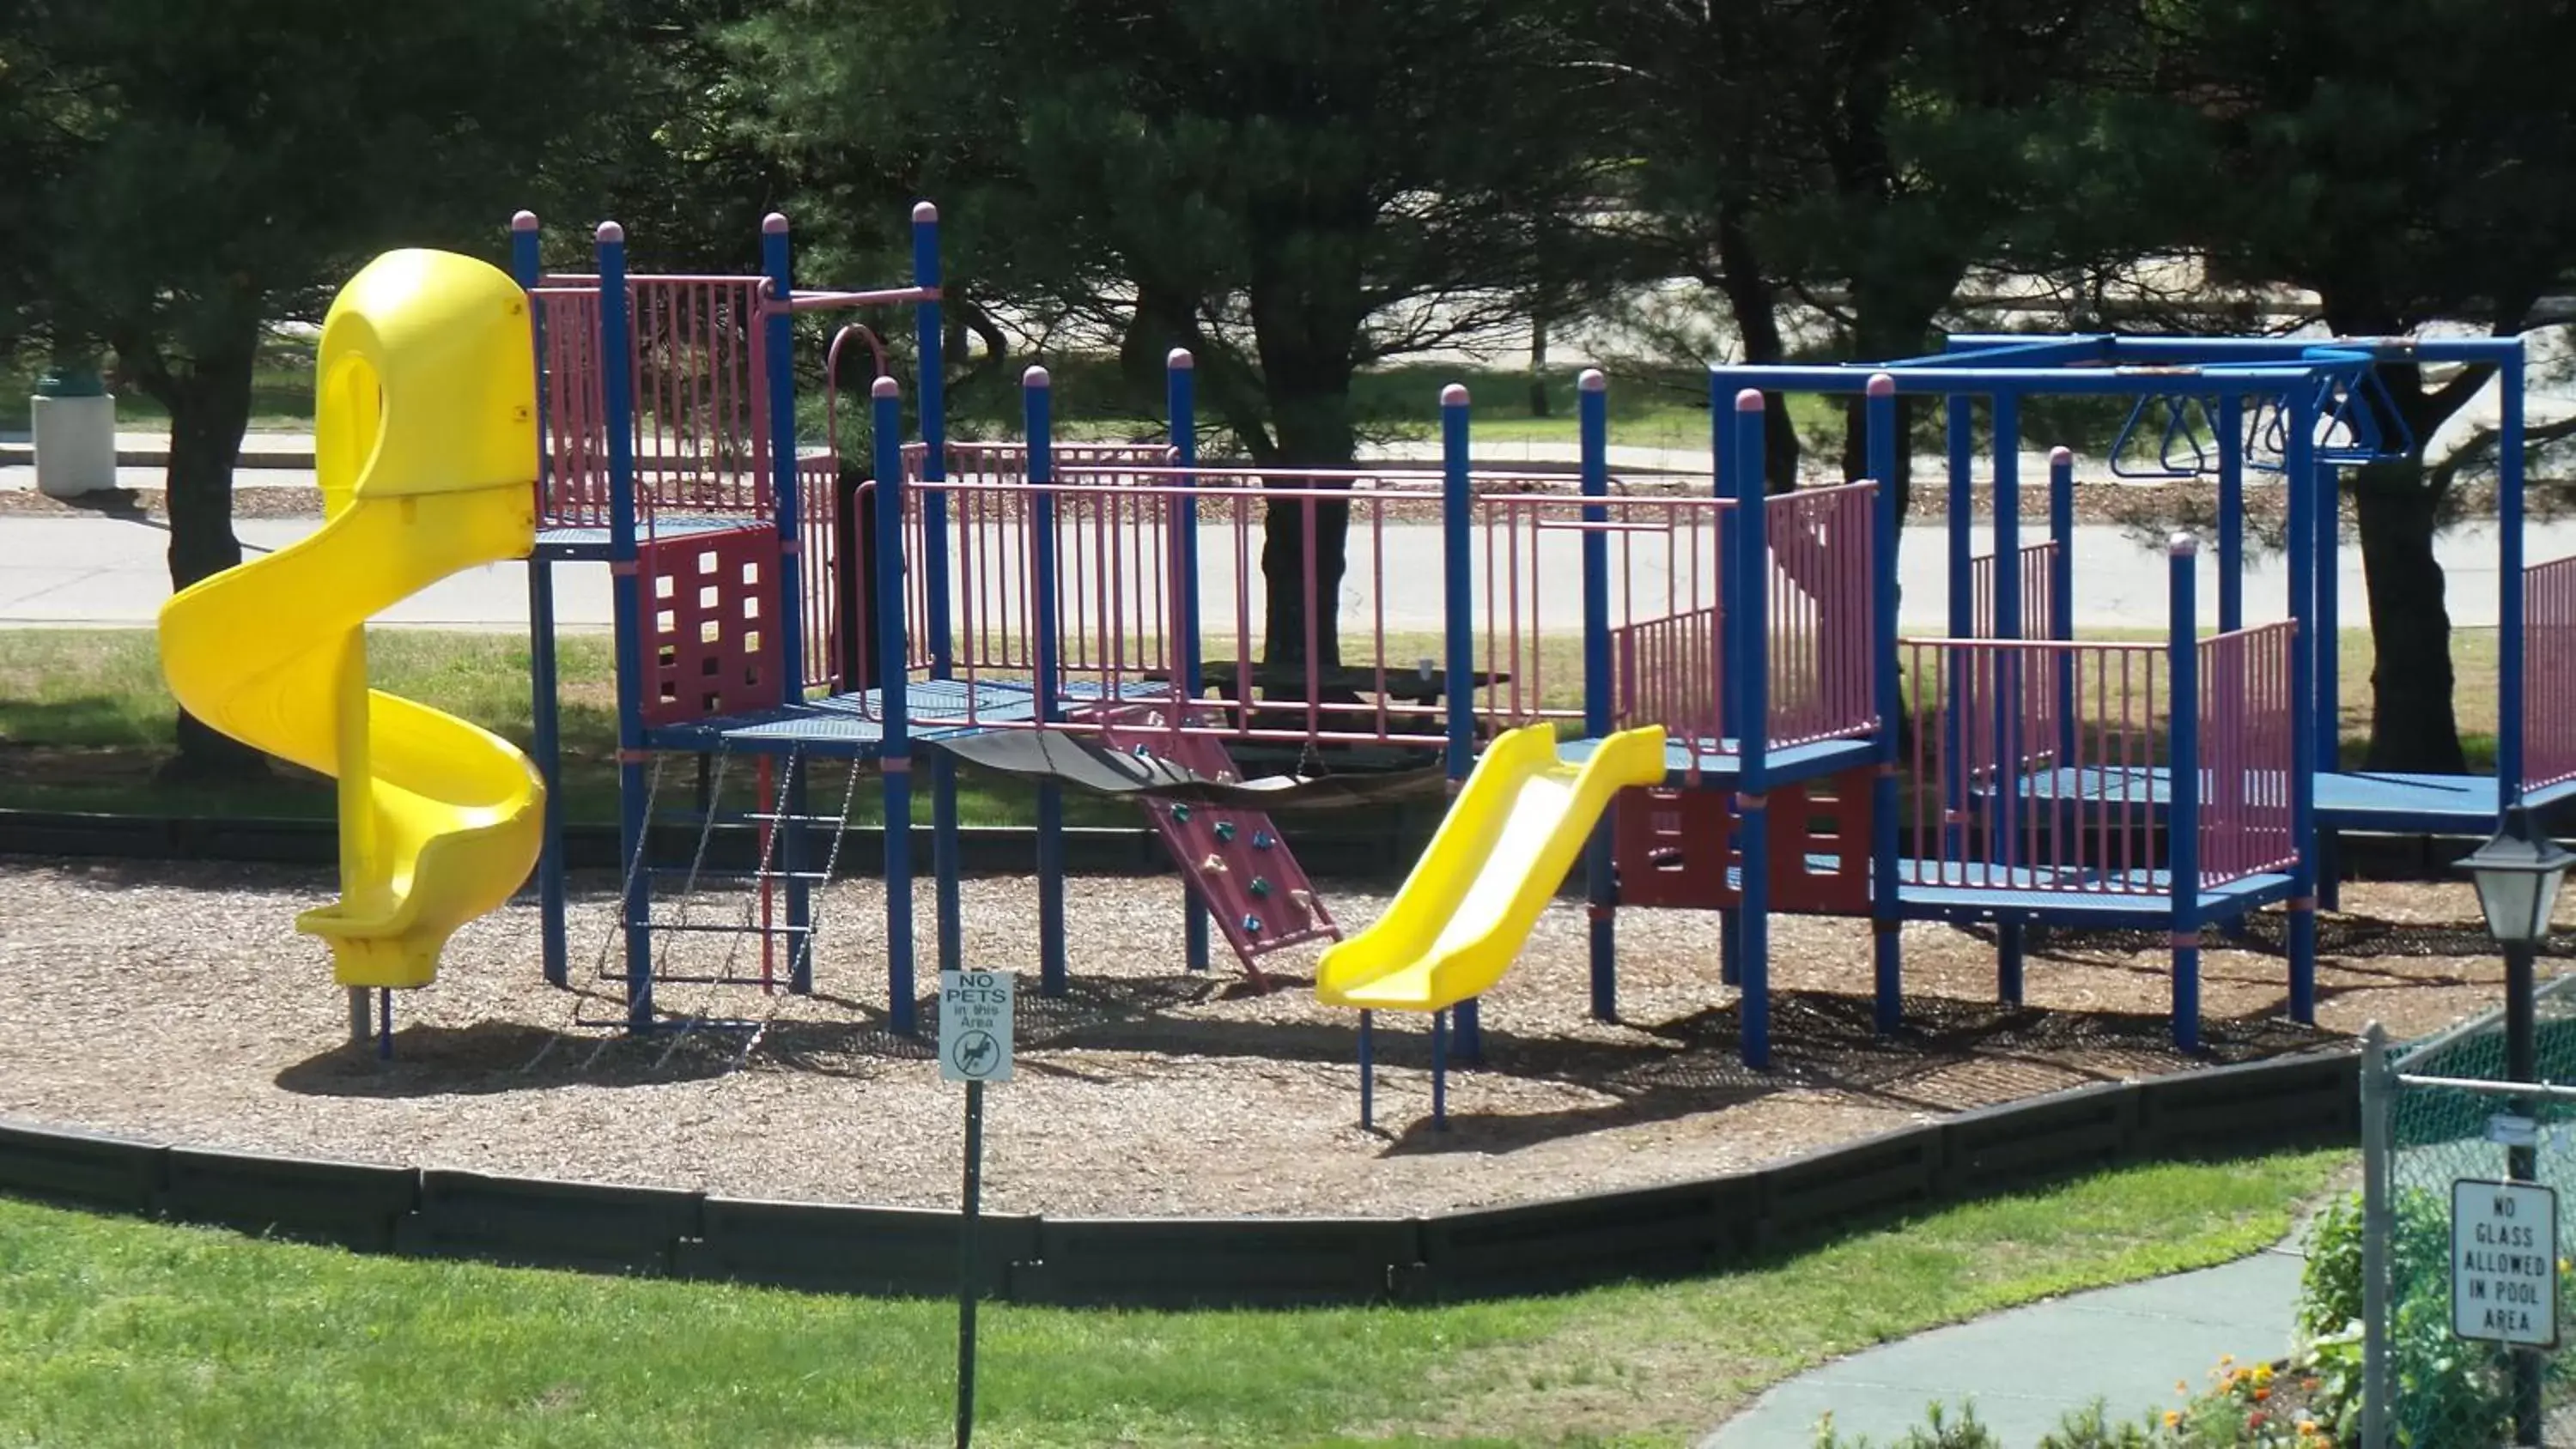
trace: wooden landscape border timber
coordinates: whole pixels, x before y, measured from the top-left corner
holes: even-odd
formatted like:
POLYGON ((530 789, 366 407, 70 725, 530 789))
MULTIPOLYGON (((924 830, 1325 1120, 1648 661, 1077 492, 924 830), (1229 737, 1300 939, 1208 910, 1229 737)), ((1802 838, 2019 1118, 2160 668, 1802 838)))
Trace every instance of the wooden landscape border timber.
MULTIPOLYGON (((1575 1290, 1623 1281, 1684 1278, 1749 1263, 1941 1207, 2116 1166, 2359 1145, 2358 1051, 2341 1049, 2054 1093, 1888 1132, 1749 1171, 1689 1182, 1423 1217, 1114 1219, 1003 1215, 982 1220, 977 1286, 999 1302, 1167 1308, 1453 1302, 1575 1290)), ((268 1157, 0 1120, 0 1195, 379 1252, 768 1285, 835 1294, 929 1296, 956 1293, 955 1214, 933 1210, 734 1200, 703 1193, 268 1157)))

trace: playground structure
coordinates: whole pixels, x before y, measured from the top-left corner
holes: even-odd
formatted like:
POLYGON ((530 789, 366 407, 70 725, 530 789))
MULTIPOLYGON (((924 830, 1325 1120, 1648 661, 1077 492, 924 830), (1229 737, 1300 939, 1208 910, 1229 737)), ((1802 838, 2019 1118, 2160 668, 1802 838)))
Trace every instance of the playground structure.
MULTIPOLYGON (((1036 780, 1039 989, 1065 990, 1063 789, 1136 796, 1186 879, 1185 964, 1207 969, 1212 923, 1255 978, 1270 951, 1341 936, 1266 806, 1368 797, 1373 786, 1308 768, 1362 751, 1410 759, 1457 798, 1431 849, 1379 924, 1324 951, 1316 986, 1327 1003, 1374 1009, 1431 1013, 1435 1063, 1479 1051, 1476 1009, 1577 857, 1590 907, 1591 1012, 1616 1018, 1619 906, 1712 910, 1748 1065, 1769 1062, 1768 918, 1777 911, 1870 920, 1879 1028, 1900 1026, 1904 920, 1994 924, 2001 999, 2020 1000, 2027 928, 2052 923, 2157 928, 2172 942, 2174 1040, 2195 1046, 2200 931, 2286 905, 2290 1015, 2312 1022, 2321 828, 2459 828, 2576 790, 2576 725, 2523 684, 2576 677, 2576 572, 2521 566, 2518 343, 2420 344, 2505 369, 2506 686, 2502 784, 2337 773, 2331 672, 2333 468, 2399 445, 2368 402, 2368 363, 2391 345, 1960 337, 1947 353, 1874 367, 1712 369, 1713 494, 1690 498, 1613 490, 1603 376, 1581 379, 1579 479, 1472 467, 1466 390, 1443 392, 1440 471, 1206 466, 1198 459, 1192 358, 1170 356, 1167 444, 1059 444, 1045 370, 1025 375, 1020 442, 947 440, 937 212, 915 209, 913 282, 869 291, 797 291, 784 218, 764 222, 761 276, 629 275, 622 230, 600 226, 594 273, 545 273, 533 215, 513 219, 513 272, 527 302, 511 340, 536 359, 533 433, 452 431, 474 446, 462 487, 534 500, 532 527, 386 576, 413 586, 473 561, 529 557, 535 781, 480 808, 536 854, 546 979, 570 986, 552 595, 555 563, 605 560, 614 580, 623 889, 598 970, 622 988, 626 1029, 730 1024, 656 1001, 674 983, 813 991, 817 905, 869 780, 889 822, 910 819, 917 759, 929 775, 936 968, 962 967, 957 766, 962 759, 1036 780), (2019 405, 2041 392, 2125 396, 2165 471, 2215 464, 2221 485, 2216 634, 2203 634, 2195 545, 2176 540, 2167 637, 2155 643, 2074 640, 2072 459, 2052 455, 2048 538, 2022 540, 2019 405), (1943 398, 1950 470, 1949 626, 1938 637, 1898 637, 1893 472, 1904 394, 1943 398), (1863 395, 1871 480, 1765 495, 1763 395, 1791 390, 1863 395), (794 390, 798 314, 913 309, 919 373, 911 438, 882 339, 854 321, 825 350, 824 446, 801 442, 794 390), (2242 625, 2242 474, 2268 464, 2282 472, 2292 515, 2288 621, 2242 625), (872 466, 846 472, 839 444, 841 362, 868 354, 872 466), (1973 553, 1977 400, 1986 404, 1996 547, 1973 553), (1291 751, 1296 779, 1242 780, 1236 750, 1291 751), (757 841, 750 870, 709 866, 719 830, 757 841), (698 766, 688 808, 664 813, 672 762, 698 766), (1265 546, 1294 536, 1302 572, 1265 575, 1265 546), (756 781, 754 809, 723 809, 729 769, 756 781)), ((887 831, 883 936, 852 926, 839 956, 882 955, 889 1028, 917 1030, 911 835, 887 831)), ((423 984, 449 920, 401 980, 342 975, 352 988, 423 984)), ((450 814, 407 836, 424 859, 466 826, 450 814)), ((332 392, 326 344, 324 435, 368 408, 332 392)), ((392 438, 398 362, 377 359, 392 438)), ((348 696, 316 718, 368 718, 348 696)), ((372 870, 344 849, 344 885, 372 870)))

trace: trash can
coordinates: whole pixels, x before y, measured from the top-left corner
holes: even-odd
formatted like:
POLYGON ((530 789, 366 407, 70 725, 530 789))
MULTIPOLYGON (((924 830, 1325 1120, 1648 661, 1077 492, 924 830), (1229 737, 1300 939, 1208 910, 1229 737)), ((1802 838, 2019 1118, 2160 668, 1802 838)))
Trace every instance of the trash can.
POLYGON ((31 406, 35 473, 39 491, 52 498, 69 498, 116 487, 115 403, 94 365, 58 363, 37 381, 31 406))

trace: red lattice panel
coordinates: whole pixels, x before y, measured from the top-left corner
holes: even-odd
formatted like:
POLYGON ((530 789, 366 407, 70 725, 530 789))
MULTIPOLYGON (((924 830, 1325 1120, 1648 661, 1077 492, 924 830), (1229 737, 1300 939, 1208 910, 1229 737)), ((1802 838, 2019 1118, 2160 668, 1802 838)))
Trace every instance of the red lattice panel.
MULTIPOLYGON (((1740 904, 1740 895, 1728 877, 1741 864, 1735 846, 1738 819, 1730 792, 1642 787, 1623 792, 1613 812, 1613 852, 1622 906, 1723 910, 1740 904)), ((1870 787, 1874 766, 1773 790, 1767 805, 1766 826, 1771 859, 1770 908, 1781 913, 1856 916, 1869 913, 1870 787)))
POLYGON ((773 707, 781 703, 779 630, 793 625, 778 618, 780 543, 775 527, 756 525, 737 529, 659 538, 639 544, 638 582, 644 638, 643 721, 650 727, 773 707))

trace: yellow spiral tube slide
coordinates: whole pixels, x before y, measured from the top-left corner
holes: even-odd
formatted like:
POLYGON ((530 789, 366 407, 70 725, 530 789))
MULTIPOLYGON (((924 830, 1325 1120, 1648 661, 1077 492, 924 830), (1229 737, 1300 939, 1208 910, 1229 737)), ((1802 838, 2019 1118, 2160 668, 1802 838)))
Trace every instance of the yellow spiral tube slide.
POLYGON ((508 742, 472 724, 367 686, 366 620, 451 573, 532 553, 537 439, 534 356, 527 296, 506 274, 471 257, 409 249, 378 257, 346 284, 327 315, 317 361, 317 469, 326 515, 322 529, 285 549, 209 578, 171 598, 158 618, 162 665, 171 690, 186 710, 230 737, 338 780, 341 899, 300 915, 297 929, 330 942, 339 984, 404 989, 429 984, 453 930, 502 904, 525 880, 540 850, 543 786, 531 760, 508 742))

